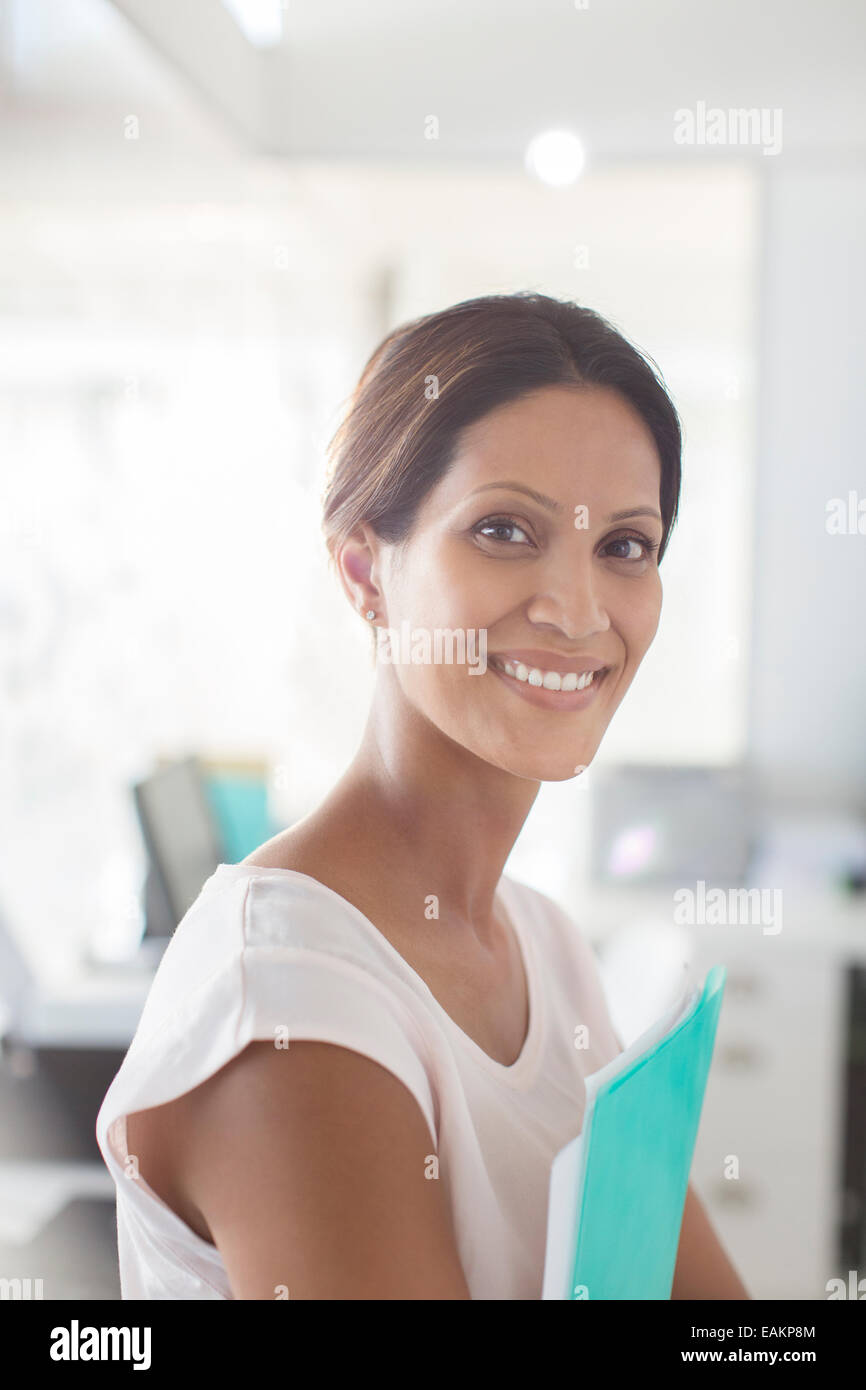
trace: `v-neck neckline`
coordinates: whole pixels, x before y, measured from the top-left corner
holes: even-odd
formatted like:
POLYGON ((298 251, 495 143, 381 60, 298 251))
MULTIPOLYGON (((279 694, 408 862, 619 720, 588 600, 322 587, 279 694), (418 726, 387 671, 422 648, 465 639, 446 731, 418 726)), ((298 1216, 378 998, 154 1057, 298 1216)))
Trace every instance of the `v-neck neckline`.
POLYGON ((532 1063, 539 1056, 543 1021, 541 992, 539 985, 532 941, 524 932, 519 912, 515 910, 515 884, 504 874, 500 877, 496 893, 514 933, 523 967, 529 1014, 527 1033, 518 1057, 509 1065, 502 1064, 488 1053, 459 1026, 436 997, 423 978, 370 919, 352 902, 320 880, 302 871, 241 862, 236 864, 220 863, 215 872, 225 877, 227 873, 237 876, 274 876, 307 885, 335 900, 361 923, 367 932, 373 933, 378 944, 399 963, 401 968, 432 1003, 438 1015, 466 1051, 490 1074, 509 1085, 524 1087, 531 1078, 532 1063))

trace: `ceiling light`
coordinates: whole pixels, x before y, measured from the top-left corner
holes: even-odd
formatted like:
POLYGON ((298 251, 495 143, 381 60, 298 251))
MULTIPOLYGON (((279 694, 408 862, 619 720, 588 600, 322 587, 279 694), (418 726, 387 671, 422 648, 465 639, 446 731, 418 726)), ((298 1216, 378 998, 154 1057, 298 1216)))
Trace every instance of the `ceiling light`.
POLYGON ((575 182, 582 172, 585 161, 585 151, 579 138, 571 132, 563 130, 551 130, 535 136, 528 148, 526 158, 527 169, 541 181, 552 186, 562 187, 575 182))
POLYGON ((249 42, 258 47, 273 47, 282 40, 282 0, 222 0, 225 9, 229 11, 249 42))

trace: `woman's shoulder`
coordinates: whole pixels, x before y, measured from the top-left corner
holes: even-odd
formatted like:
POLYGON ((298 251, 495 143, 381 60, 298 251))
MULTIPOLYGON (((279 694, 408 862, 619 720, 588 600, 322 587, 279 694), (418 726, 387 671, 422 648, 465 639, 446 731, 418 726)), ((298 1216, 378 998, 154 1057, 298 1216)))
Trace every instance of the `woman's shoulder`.
POLYGON ((238 867, 302 873, 317 879, 323 874, 327 875, 328 871, 341 856, 340 846, 333 833, 329 834, 314 821, 309 825, 303 823, 286 828, 259 846, 238 863, 238 867))
POLYGON ((309 965, 329 963, 335 968, 357 969, 385 984, 412 983, 413 977, 394 942, 397 936, 388 913, 387 897, 358 877, 349 875, 335 863, 298 855, 290 865, 287 855, 279 864, 250 859, 221 869, 224 884, 235 889, 242 908, 242 945, 248 970, 253 967, 255 957, 270 950, 299 964, 302 959, 309 965))
POLYGON ((507 904, 512 907, 536 936, 542 937, 548 946, 556 943, 563 935, 580 936, 581 934, 576 922, 561 904, 546 891, 510 875, 503 874, 501 880, 507 904))
POLYGON ((390 944, 357 907, 307 871, 246 861, 218 866, 176 928, 153 979, 113 1099, 134 1099, 154 1105, 167 1101, 226 1062, 243 1041, 297 1035, 301 1027, 322 1040, 348 1038, 353 1033, 384 1050, 400 1050, 398 1035, 415 1038, 424 1027, 423 1002, 414 976, 390 944))
POLYGON ((335 846, 312 845, 282 834, 236 863, 221 863, 201 889, 199 896, 177 928, 163 963, 174 976, 191 971, 203 975, 242 955, 244 969, 251 965, 253 957, 269 950, 287 964, 292 950, 297 964, 303 952, 311 963, 313 955, 365 969, 382 978, 394 976, 396 961, 389 943, 387 924, 373 905, 380 901, 375 883, 366 884, 364 877, 347 871, 335 846))
POLYGON ((503 873, 502 881, 521 908, 525 917, 531 918, 540 930, 542 928, 554 936, 565 936, 588 947, 589 939, 579 921, 580 914, 547 891, 503 873))
POLYGON ((580 923, 578 914, 566 909, 560 901, 547 892, 524 882, 503 876, 503 882, 508 883, 512 903, 516 903, 522 922, 539 946, 538 955, 552 977, 561 974, 562 979, 576 979, 580 988, 591 995, 598 996, 602 989, 598 960, 593 944, 580 923))
MULTIPOLYGON (((161 1169, 159 1155, 177 1153, 171 1134, 188 1133, 204 1097, 223 1095, 225 1079, 247 1070, 254 1062, 271 1076, 270 1058, 292 1052, 299 1057, 299 1042, 328 1044, 364 1055, 400 1079, 420 1105, 430 1133, 435 1136, 436 1107, 429 1067, 430 1047, 423 1002, 398 957, 352 904, 305 871, 253 861, 220 865, 178 926, 157 971, 132 1043, 105 1097, 97 1121, 97 1135, 105 1158, 127 1163, 121 1120, 134 1114, 131 1152, 146 1148, 149 1168, 169 1196, 164 1198, 175 1212, 185 1193, 170 1166, 161 1169)), ((197 1234, 209 1238, 199 1213, 187 1205, 182 1216, 197 1234)))

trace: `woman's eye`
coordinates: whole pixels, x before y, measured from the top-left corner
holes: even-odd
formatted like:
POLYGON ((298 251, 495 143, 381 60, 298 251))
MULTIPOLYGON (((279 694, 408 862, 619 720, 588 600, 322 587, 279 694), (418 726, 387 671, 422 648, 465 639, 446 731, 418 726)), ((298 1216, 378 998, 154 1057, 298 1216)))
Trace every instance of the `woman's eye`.
POLYGON ((640 548, 642 553, 635 555, 621 554, 612 558, 623 559, 632 563, 638 562, 645 559, 650 559, 659 548, 658 544, 651 541, 646 536, 622 536, 610 542, 608 546, 626 546, 633 545, 640 548))
MULTIPOLYGON (((610 545, 619 545, 624 546, 633 545, 645 550, 644 542, 640 541, 633 535, 623 535, 619 540, 610 542, 610 545)), ((645 555, 614 555, 614 560, 640 560, 645 559, 645 555)))
POLYGON ((503 541, 507 544, 511 543, 511 537, 501 533, 518 533, 525 542, 529 540, 526 531, 514 521, 507 518, 498 518, 494 517, 485 520, 477 524, 473 529, 475 534, 484 534, 486 539, 503 541), (485 534, 489 532, 497 532, 500 534, 485 534))
MULTIPOLYGON (((489 541, 500 542, 512 548, 529 545, 534 548, 534 543, 525 528, 508 516, 491 516, 478 523, 472 528, 473 534, 482 535, 489 541)), ((640 534, 619 536, 606 543, 602 553, 632 565, 652 559, 659 548, 659 544, 640 534), (638 553, 628 553, 628 546, 635 547, 638 553), (612 547, 620 547, 620 553, 612 553, 612 547)))

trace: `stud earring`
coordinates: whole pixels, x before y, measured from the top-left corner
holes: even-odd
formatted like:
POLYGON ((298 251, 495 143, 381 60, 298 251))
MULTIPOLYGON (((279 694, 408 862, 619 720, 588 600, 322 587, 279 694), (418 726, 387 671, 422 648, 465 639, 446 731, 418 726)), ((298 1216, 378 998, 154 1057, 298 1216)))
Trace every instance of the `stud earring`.
POLYGON ((375 610, 369 609, 365 615, 366 619, 372 621, 376 615, 375 610))

